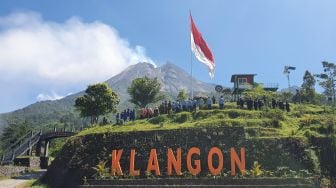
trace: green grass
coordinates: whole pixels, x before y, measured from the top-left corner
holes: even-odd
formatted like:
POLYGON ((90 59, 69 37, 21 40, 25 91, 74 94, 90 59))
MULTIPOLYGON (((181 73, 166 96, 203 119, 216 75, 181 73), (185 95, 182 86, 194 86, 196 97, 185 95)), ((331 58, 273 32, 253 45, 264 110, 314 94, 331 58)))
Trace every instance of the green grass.
POLYGON ((221 111, 216 104, 213 110, 202 110, 190 113, 191 112, 182 112, 168 117, 168 115, 163 115, 149 119, 141 120, 137 120, 133 122, 128 122, 123 125, 108 125, 104 126, 94 125, 80 132, 77 136, 81 136, 89 134, 109 133, 120 132, 141 131, 160 130, 185 129, 214 126, 243 126, 252 136, 261 137, 286 137, 291 136, 296 137, 325 136, 328 131, 328 125, 331 124, 336 125, 335 111, 329 107, 307 104, 291 104, 292 111, 289 113, 276 109, 268 109, 260 111, 251 111, 244 109, 237 109, 235 103, 226 103, 225 108, 221 111))

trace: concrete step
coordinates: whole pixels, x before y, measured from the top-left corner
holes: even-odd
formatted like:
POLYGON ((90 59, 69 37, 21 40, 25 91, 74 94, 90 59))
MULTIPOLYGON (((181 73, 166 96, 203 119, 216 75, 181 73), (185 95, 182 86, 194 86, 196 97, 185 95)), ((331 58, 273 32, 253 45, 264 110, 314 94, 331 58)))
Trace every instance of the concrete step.
POLYGON ((223 178, 219 179, 205 178, 157 178, 153 179, 130 179, 108 180, 88 180, 87 185, 82 185, 79 187, 143 187, 233 187, 256 188, 260 187, 265 188, 282 188, 286 187, 307 188, 313 188, 314 186, 312 179, 298 178, 223 178))

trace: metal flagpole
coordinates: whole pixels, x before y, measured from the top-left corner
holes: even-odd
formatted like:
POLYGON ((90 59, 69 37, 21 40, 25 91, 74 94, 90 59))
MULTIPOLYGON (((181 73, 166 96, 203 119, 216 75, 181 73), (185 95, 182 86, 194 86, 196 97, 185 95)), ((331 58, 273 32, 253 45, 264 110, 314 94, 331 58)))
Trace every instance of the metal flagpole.
MULTIPOLYGON (((193 76, 192 61, 192 49, 191 51, 190 61, 191 65, 191 97, 193 100, 193 76)), ((191 39, 191 36, 190 37, 191 39)))
MULTIPOLYGON (((191 33, 191 17, 190 18, 189 16, 190 26, 189 36, 190 38, 190 51, 191 49, 190 57, 191 71, 191 98, 193 101, 193 76, 192 61, 192 54, 193 56, 192 52, 191 35, 190 31, 191 33)), ((191 12, 189 10, 190 16, 191 16, 191 12)))

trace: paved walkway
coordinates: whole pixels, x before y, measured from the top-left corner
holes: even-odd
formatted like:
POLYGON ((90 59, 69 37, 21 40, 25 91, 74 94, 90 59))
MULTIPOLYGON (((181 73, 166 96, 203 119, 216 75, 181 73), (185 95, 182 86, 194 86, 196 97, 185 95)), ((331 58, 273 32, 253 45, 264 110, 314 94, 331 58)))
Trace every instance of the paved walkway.
POLYGON ((34 179, 37 179, 41 177, 46 171, 47 170, 40 170, 32 172, 31 172, 14 178, 2 180, 0 180, 0 188, 15 188, 20 185, 27 181, 34 179))

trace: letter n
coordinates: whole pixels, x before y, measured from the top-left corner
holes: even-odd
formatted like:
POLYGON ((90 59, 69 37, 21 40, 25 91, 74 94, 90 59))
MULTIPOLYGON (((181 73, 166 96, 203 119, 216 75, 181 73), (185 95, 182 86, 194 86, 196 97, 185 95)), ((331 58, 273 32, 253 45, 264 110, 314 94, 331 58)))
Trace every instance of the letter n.
POLYGON ((181 148, 177 148, 177 155, 175 159, 175 157, 172 149, 170 148, 168 149, 167 158, 167 174, 168 176, 172 175, 172 168, 176 169, 175 170, 177 175, 182 175, 181 170, 181 148))
POLYGON ((233 147, 230 150, 231 166, 231 176, 235 176, 236 174, 235 168, 236 164, 237 164, 237 165, 240 170, 243 176, 244 174, 245 176, 245 149, 246 148, 242 147, 240 153, 241 157, 240 158, 242 159, 239 159, 238 155, 233 147))
POLYGON ((117 173, 118 176, 122 176, 123 174, 120 164, 120 159, 123 151, 121 148, 120 151, 119 149, 117 153, 117 150, 112 150, 112 159, 111 174, 113 177, 117 173))

